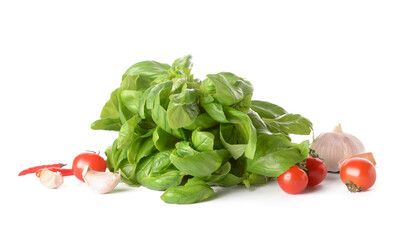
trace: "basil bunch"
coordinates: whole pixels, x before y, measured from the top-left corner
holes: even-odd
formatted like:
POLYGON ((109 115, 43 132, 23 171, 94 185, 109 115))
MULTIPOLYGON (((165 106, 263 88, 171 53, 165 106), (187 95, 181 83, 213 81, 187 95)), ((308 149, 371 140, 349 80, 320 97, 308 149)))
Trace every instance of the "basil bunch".
POLYGON ((199 202, 212 196, 214 192, 211 186, 232 186, 243 183, 248 187, 252 184, 265 184, 270 177, 277 177, 295 164, 306 158, 309 151, 309 141, 304 141, 298 144, 291 142, 289 134, 309 135, 312 130, 312 123, 301 115, 287 113, 283 108, 268 102, 252 100, 253 87, 251 83, 229 72, 210 74, 202 81, 195 79, 191 73, 191 56, 186 56, 175 61, 172 65, 151 61, 145 61, 134 64, 124 73, 120 87, 113 91, 108 102, 104 105, 99 119, 91 124, 92 129, 119 131, 119 136, 106 151, 108 168, 113 172, 121 171, 122 181, 132 186, 144 186, 151 189, 165 191, 161 198, 164 202, 184 204, 199 202))

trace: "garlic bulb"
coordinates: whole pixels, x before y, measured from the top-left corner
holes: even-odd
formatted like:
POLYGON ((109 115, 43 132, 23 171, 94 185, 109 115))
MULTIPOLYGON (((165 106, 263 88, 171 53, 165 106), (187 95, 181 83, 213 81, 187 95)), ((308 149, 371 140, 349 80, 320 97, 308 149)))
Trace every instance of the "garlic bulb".
POLYGON ((57 188, 61 185, 62 185, 64 181, 63 178, 62 174, 59 172, 53 172, 49 170, 46 168, 45 168, 41 171, 40 176, 40 180, 41 184, 42 184, 48 188, 53 189, 57 188))
POLYGON ((314 141, 311 145, 310 148, 314 150, 317 155, 326 163, 328 171, 333 172, 339 172, 340 168, 338 162, 340 160, 356 154, 360 154, 365 152, 364 146, 360 140, 354 136, 343 132, 340 123, 334 130, 333 132, 328 132, 320 134, 314 141))
POLYGON ((89 166, 86 166, 83 171, 82 175, 85 181, 91 190, 98 193, 107 193, 111 191, 117 186, 120 181, 120 171, 119 174, 118 174, 110 172, 100 172, 92 170, 89 166))

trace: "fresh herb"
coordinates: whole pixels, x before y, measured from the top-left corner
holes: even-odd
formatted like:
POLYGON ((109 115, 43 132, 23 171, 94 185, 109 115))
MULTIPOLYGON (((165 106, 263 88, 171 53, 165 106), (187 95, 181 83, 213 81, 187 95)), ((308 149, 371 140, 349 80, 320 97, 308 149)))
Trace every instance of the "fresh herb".
POLYGON ((99 119, 91 124, 92 129, 119 131, 119 136, 106 151, 108 168, 113 172, 121 172, 122 181, 132 186, 144 186, 151 189, 165 191, 161 199, 168 203, 193 203, 205 200, 212 196, 214 192, 211 186, 222 186, 227 187, 243 184, 248 187, 252 184, 265 184, 271 177, 276 177, 307 157, 309 152, 309 141, 293 143, 288 134, 309 135, 312 130, 311 122, 300 115, 286 112, 283 108, 268 102, 251 100, 253 92, 253 87, 250 82, 229 72, 210 74, 202 81, 195 79, 191 72, 191 55, 175 60, 171 66, 153 61, 140 62, 130 67, 124 74, 119 88, 113 91, 108 102, 104 105, 99 119))

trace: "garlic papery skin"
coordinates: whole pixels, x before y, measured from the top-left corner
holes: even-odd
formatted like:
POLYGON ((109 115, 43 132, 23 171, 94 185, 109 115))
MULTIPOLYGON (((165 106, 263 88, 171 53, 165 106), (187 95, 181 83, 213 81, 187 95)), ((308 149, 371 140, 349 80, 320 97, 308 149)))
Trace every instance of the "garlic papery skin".
POLYGON ((57 188, 61 185, 62 185, 64 181, 63 178, 62 174, 59 172, 55 172, 51 171, 46 168, 45 168, 41 171, 40 176, 40 180, 41 184, 48 188, 53 189, 57 188))
POLYGON ((82 174, 84 180, 91 190, 98 193, 107 193, 111 191, 117 186, 120 181, 120 171, 118 174, 110 172, 100 172, 92 170, 89 166, 86 166, 83 171, 82 174))
POLYGON ((328 132, 320 134, 314 141, 311 145, 310 148, 314 150, 317 155, 326 163, 328 171, 333 172, 340 172, 339 160, 346 158, 353 155, 360 154, 365 152, 365 148, 361 141, 356 137, 352 135, 343 132, 340 123, 334 130, 333 132, 328 132))

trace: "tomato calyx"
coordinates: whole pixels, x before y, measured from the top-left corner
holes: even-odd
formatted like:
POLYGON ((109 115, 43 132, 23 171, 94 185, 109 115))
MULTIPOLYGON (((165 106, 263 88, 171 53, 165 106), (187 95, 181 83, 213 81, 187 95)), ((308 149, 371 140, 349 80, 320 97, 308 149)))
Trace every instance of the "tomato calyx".
POLYGON ((324 159, 321 158, 320 157, 315 151, 315 150, 310 148, 309 151, 309 155, 313 157, 313 158, 317 158, 322 160, 324 159))
POLYGON ((357 186, 356 184, 351 181, 346 181, 345 183, 347 187, 347 189, 351 192, 360 192, 365 190, 365 188, 361 186, 357 186))
POLYGON ((304 159, 304 160, 296 164, 296 166, 303 170, 308 176, 309 172, 306 166, 307 160, 308 159, 304 159))

